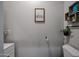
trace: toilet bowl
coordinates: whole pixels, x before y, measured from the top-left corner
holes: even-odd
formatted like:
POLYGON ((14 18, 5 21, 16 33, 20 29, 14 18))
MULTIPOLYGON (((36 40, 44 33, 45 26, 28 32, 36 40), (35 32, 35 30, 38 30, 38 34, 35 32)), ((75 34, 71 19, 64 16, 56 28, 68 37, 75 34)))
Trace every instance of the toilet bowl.
POLYGON ((79 50, 73 47, 68 44, 67 44, 63 45, 63 47, 64 57, 79 57, 79 50))

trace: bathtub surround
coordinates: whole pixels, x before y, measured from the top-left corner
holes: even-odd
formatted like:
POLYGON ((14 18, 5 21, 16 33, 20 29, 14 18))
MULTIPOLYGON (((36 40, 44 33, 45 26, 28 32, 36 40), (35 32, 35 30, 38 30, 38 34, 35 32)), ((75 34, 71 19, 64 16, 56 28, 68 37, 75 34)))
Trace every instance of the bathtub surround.
POLYGON ((45 57, 51 56, 53 57, 62 56, 62 48, 61 48, 63 44, 63 35, 60 31, 62 28, 63 30, 64 19, 63 21, 64 17, 64 2, 42 2, 44 1, 40 2, 42 1, 36 2, 38 1, 32 1, 24 2, 20 1, 22 2, 4 2, 5 16, 5 29, 8 30, 9 30, 8 36, 6 40, 7 41, 11 42, 15 42, 16 50, 16 56, 19 57, 45 57), (39 24, 40 23, 35 23, 34 20, 34 8, 45 8, 45 23, 39 24), (46 35, 47 37, 47 38, 49 41, 49 49, 48 51, 48 46, 45 39, 46 35))

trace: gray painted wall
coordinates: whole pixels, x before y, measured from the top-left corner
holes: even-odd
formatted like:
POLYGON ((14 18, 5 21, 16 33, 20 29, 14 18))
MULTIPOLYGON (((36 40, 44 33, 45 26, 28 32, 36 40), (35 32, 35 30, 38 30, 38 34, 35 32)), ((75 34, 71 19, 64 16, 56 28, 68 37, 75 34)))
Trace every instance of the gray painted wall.
POLYGON ((64 2, 44 2, 38 1, 40 2, 36 2, 30 1, 32 2, 4 2, 5 14, 5 29, 8 30, 8 36, 6 40, 7 41, 11 42, 15 42, 16 46, 16 56, 25 57, 29 57, 33 56, 35 57, 40 56, 38 57, 42 56, 40 57, 45 56, 49 56, 48 49, 47 45, 44 39, 46 39, 43 37, 47 36, 49 40, 50 46, 51 57, 52 56, 62 56, 62 49, 61 47, 63 43, 63 36, 61 32, 60 31, 62 28, 63 30, 64 16, 64 2), (45 23, 35 23, 34 20, 34 8, 45 8, 45 23))
MULTIPOLYGON (((79 49, 79 28, 73 28, 72 30, 71 28, 72 34, 71 35, 72 37, 70 39, 69 44, 78 49, 79 49)), ((68 12, 68 7, 76 1, 65 1, 64 4, 64 11, 65 13, 68 12)), ((64 26, 68 25, 67 24, 66 20, 65 22, 64 20, 64 26)))
POLYGON ((4 28, 2 27, 4 27, 4 23, 3 14, 3 2, 0 1, 0 57, 4 56, 3 55, 3 38, 4 40, 3 36, 3 32, 4 28))

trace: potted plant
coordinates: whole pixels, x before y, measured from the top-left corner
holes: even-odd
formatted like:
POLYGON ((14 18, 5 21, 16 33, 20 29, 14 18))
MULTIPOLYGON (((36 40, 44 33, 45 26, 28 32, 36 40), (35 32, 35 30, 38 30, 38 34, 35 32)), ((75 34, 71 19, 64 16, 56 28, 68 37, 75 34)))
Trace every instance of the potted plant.
POLYGON ((70 36, 71 35, 71 31, 69 27, 70 26, 66 26, 65 30, 64 28, 63 31, 64 36, 70 36))

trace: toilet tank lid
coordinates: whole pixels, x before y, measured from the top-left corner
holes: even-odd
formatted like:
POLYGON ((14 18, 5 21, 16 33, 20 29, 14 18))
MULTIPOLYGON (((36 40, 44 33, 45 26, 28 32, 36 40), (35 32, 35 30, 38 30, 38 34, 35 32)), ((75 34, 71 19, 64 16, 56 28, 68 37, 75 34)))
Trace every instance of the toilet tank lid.
POLYGON ((79 50, 78 50, 74 48, 68 44, 64 44, 66 45, 63 45, 63 50, 66 50, 67 51, 74 56, 79 56, 79 50))

